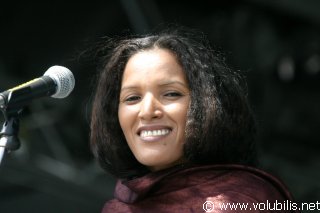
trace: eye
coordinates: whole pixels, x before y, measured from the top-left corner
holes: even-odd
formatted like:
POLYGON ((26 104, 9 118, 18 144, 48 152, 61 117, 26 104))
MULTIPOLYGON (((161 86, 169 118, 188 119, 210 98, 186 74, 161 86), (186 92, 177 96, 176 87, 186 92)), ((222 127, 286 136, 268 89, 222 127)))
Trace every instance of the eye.
POLYGON ((134 103, 140 100, 142 98, 139 96, 130 96, 124 100, 125 102, 130 103, 134 103))
POLYGON ((164 97, 165 95, 165 97, 174 98, 183 96, 182 93, 173 91, 174 92, 169 92, 165 93, 164 97))

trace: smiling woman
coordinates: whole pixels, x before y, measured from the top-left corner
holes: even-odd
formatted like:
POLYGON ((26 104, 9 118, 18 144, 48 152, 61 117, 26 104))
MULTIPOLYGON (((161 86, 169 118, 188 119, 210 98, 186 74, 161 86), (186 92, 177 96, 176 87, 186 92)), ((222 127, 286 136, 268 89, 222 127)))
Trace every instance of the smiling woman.
MULTIPOLYGON (((293 199, 282 183, 271 175, 256 168, 256 158, 254 144, 256 125, 246 98, 246 93, 242 88, 240 75, 228 68, 199 33, 193 35, 190 31, 167 30, 160 33, 105 43, 102 49, 105 54, 105 47, 111 47, 109 54, 104 55, 92 109, 91 132, 91 147, 101 166, 119 179, 115 191, 115 199, 106 203, 102 212, 201 212, 205 211, 218 212, 222 210, 211 208, 221 203, 228 204, 247 203, 252 209, 248 212, 261 212, 253 207, 258 203, 273 204, 293 199)), ((223 212, 240 212, 230 209, 224 209, 223 212)), ((282 212, 292 212, 288 209, 282 212)))
POLYGON ((120 94, 119 112, 118 112, 120 124, 128 144, 136 159, 142 164, 146 166, 152 171, 167 168, 179 163, 183 158, 183 147, 185 140, 185 128, 187 113, 190 101, 188 84, 181 66, 178 63, 175 57, 170 51, 156 48, 151 50, 139 52, 130 58, 125 68, 121 84, 122 86, 120 94))

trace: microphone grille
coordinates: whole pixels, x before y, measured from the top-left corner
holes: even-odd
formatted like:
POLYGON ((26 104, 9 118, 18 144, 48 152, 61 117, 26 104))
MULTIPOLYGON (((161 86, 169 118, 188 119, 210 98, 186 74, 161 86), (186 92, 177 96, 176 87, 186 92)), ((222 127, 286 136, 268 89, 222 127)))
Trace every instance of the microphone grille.
POLYGON ((75 84, 75 80, 73 75, 71 71, 67 68, 62 66, 57 66, 57 65, 49 68, 44 74, 46 76, 48 76, 54 80, 57 85, 57 89, 56 92, 50 97, 57 98, 64 98, 68 96, 72 91, 74 88, 75 84))

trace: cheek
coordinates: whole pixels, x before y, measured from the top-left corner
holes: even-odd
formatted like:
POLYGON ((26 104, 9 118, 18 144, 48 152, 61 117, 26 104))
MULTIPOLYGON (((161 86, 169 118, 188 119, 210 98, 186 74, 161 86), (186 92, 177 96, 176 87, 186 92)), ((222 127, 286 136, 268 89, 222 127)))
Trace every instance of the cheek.
POLYGON ((128 117, 128 112, 126 111, 124 107, 119 106, 118 115, 119 122, 122 130, 124 133, 125 134, 129 124, 128 125, 128 121, 129 119, 128 120, 129 115, 128 117))
POLYGON ((119 122, 122 130, 126 137, 127 137, 127 135, 131 130, 132 129, 134 124, 136 120, 136 111, 134 107, 123 106, 119 105, 118 116, 119 122))
POLYGON ((188 108, 186 104, 187 103, 179 103, 177 104, 173 104, 167 107, 167 110, 166 110, 177 123, 177 124, 185 126, 185 125, 187 118, 188 108))
POLYGON ((123 112, 124 112, 121 106, 119 106, 118 111, 118 119, 121 127, 123 130, 123 124, 124 118, 123 120, 124 117, 123 112))

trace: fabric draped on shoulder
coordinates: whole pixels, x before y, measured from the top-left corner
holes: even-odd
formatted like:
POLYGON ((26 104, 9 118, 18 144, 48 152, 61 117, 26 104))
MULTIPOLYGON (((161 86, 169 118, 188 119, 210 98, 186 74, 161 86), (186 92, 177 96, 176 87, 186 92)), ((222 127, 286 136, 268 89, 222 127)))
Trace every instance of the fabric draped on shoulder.
POLYGON ((283 183, 272 175, 258 169, 241 165, 216 165, 200 166, 179 166, 156 172, 150 173, 142 177, 127 181, 118 181, 114 192, 115 199, 108 201, 103 208, 102 213, 119 213, 168 212, 172 213, 179 212, 187 213, 196 212, 211 212, 217 213, 240 212, 261 212, 263 206, 263 212, 300 212, 287 206, 293 203, 293 198, 283 183))

